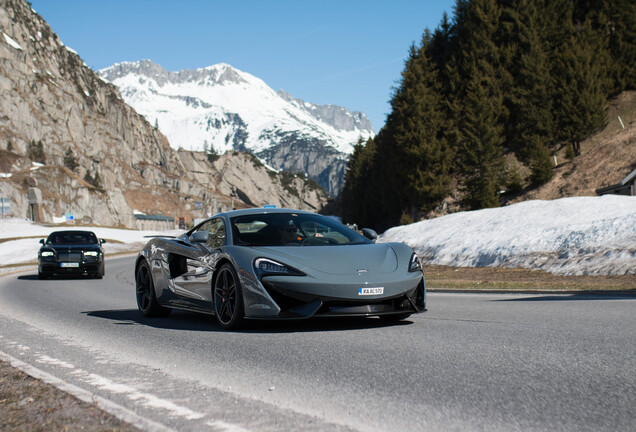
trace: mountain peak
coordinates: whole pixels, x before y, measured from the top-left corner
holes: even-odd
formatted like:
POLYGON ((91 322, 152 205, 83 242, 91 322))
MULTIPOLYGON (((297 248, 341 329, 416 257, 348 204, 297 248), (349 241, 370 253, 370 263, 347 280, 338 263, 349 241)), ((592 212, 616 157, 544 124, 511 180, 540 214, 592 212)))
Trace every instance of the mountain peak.
POLYGON ((140 61, 117 63, 98 72, 100 76, 108 81, 112 82, 125 77, 135 75, 154 80, 160 87, 169 83, 178 85, 189 82, 200 83, 206 85, 224 85, 228 83, 235 84, 244 83, 248 81, 244 75, 249 75, 234 68, 228 64, 221 63, 193 70, 183 70, 175 72, 170 72, 158 64, 149 59, 145 59, 140 61))

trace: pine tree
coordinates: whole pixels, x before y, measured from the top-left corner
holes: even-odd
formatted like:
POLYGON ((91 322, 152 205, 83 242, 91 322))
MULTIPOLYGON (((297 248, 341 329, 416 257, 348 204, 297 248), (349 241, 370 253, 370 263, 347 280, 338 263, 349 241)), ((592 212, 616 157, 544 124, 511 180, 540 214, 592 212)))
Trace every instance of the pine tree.
POLYGON ((505 102, 508 107, 509 117, 506 123, 506 144, 515 151, 518 158, 532 169, 532 183, 539 184, 547 182, 552 176, 551 148, 555 145, 552 107, 550 70, 547 52, 539 35, 540 29, 538 11, 536 7, 536 0, 520 0, 512 2, 505 12, 510 21, 509 38, 514 41, 515 52, 510 61, 510 67, 514 81, 505 102))
POLYGON ((575 23, 588 23, 596 35, 602 38, 602 47, 611 56, 611 61, 607 63, 608 95, 615 95, 626 89, 636 89, 636 3, 632 0, 595 0, 593 1, 576 1, 573 14, 575 23))
POLYGON ((65 153, 63 161, 64 165, 72 171, 76 172, 79 165, 72 150, 72 149, 69 148, 65 153))
POLYGON ((502 145, 503 139, 501 126, 497 120, 497 106, 488 97, 486 89, 479 79, 479 75, 475 73, 472 80, 468 83, 463 120, 459 128, 459 145, 457 157, 462 175, 461 186, 465 194, 463 204, 470 209, 476 209, 499 206, 498 192, 503 170, 502 145))
POLYGON ((500 53, 495 43, 501 16, 501 10, 494 0, 474 0, 468 4, 464 16, 464 21, 458 29, 459 67, 463 85, 463 98, 457 120, 458 133, 456 162, 459 170, 461 187, 465 194, 462 204, 471 209, 499 206, 498 196, 499 186, 503 181, 503 129, 501 124, 508 117, 503 105, 503 87, 511 80, 501 63, 500 53))
POLYGON ((373 163, 375 155, 376 146, 374 140, 370 138, 365 143, 361 140, 354 146, 354 150, 349 160, 345 174, 344 181, 344 185, 339 197, 342 203, 343 218, 346 222, 363 224, 368 227, 374 225, 378 222, 366 211, 374 202, 370 196, 372 190, 368 187, 374 168, 373 163))
POLYGON ((594 35, 590 34, 590 28, 586 23, 581 30, 572 34, 565 44, 560 48, 556 50, 556 60, 554 65, 553 74, 558 83, 555 87, 555 105, 554 110, 559 116, 559 135, 560 141, 571 143, 575 156, 580 154, 580 143, 589 134, 606 124, 605 106, 606 102, 606 59, 594 35))
POLYGON ((32 161, 44 164, 46 163, 46 157, 44 152, 43 145, 41 140, 36 143, 33 139, 30 144, 27 145, 27 155, 32 161))
POLYGON ((426 31, 422 41, 422 46, 418 49, 413 46, 404 71, 401 85, 391 101, 392 111, 387 121, 391 134, 393 149, 388 155, 392 174, 390 178, 394 185, 393 190, 400 206, 394 210, 408 216, 408 220, 416 220, 418 212, 433 210, 449 192, 450 177, 448 173, 450 164, 450 151, 444 139, 442 131, 444 123, 437 73, 428 53, 432 36, 426 31))

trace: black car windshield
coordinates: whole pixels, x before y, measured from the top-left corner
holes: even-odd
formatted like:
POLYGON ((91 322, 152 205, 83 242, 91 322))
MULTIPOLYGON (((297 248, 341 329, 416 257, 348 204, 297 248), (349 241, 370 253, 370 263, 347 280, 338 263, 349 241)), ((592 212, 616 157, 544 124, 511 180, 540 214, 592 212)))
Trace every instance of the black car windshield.
POLYGON ((368 239, 334 220, 320 215, 299 213, 269 213, 237 216, 230 219, 234 245, 265 246, 321 246, 361 244, 371 243, 368 239))
POLYGON ((96 237, 94 233, 90 232, 72 231, 66 231, 64 232, 55 232, 49 235, 47 239, 46 244, 53 245, 68 245, 75 244, 82 245, 97 244, 98 242, 96 237))

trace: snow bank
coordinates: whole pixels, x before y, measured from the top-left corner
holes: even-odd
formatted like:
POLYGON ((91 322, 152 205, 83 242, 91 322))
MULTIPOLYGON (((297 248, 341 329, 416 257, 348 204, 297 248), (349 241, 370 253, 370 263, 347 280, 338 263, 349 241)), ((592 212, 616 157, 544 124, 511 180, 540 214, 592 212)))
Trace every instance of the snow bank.
POLYGON ((552 201, 528 201, 500 208, 458 213, 390 229, 380 237, 379 242, 403 242, 413 247, 425 263, 451 266, 494 267, 498 266, 540 269, 558 274, 572 275, 593 274, 636 274, 636 197, 607 195, 600 197, 583 197, 565 198, 552 201))

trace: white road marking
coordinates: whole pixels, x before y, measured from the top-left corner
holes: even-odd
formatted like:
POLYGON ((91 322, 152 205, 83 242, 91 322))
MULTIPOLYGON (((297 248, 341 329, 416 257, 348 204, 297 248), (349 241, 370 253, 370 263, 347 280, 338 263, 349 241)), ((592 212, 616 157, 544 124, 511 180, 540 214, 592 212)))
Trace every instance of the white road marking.
POLYGON ((72 364, 44 355, 41 354, 36 357, 36 362, 45 364, 49 364, 59 366, 68 369, 76 369, 76 367, 72 364))
POLYGON ((128 385, 117 383, 99 375, 93 374, 87 374, 84 381, 88 383, 110 392, 124 394, 131 400, 135 401, 139 401, 144 405, 148 407, 157 408, 165 411, 169 411, 171 416, 176 417, 183 417, 189 420, 194 420, 202 418, 206 415, 199 413, 169 401, 148 393, 142 392, 128 385))
POLYGON ((96 405, 101 409, 113 415, 123 421, 143 430, 150 432, 176 432, 175 430, 149 419, 143 417, 124 407, 60 379, 0 351, 0 358, 26 373, 34 378, 39 379, 64 391, 87 403, 96 405))
POLYGON ((207 423, 207 425, 217 429, 219 429, 224 432, 252 432, 248 430, 236 425, 224 422, 219 420, 214 420, 216 421, 211 421, 207 423))
MULTIPOLYGON (((155 421, 145 418, 122 406, 82 388, 78 387, 0 351, 0 358, 33 377, 39 379, 88 403, 97 405, 101 409, 130 424, 148 432, 175 432, 175 430, 155 421)), ((118 383, 96 374, 89 373, 66 362, 40 353, 36 359, 40 363, 53 365, 68 369, 74 369, 71 373, 86 383, 112 393, 127 395, 130 400, 148 407, 170 412, 173 417, 180 417, 190 420, 197 420, 203 418, 205 414, 194 411, 149 393, 142 392, 129 385, 118 383)), ((205 425, 227 432, 251 432, 239 426, 219 420, 211 419, 205 425)), ((28 347, 20 346, 24 350, 28 350, 28 347)), ((14 342, 7 345, 16 345, 14 342)))

